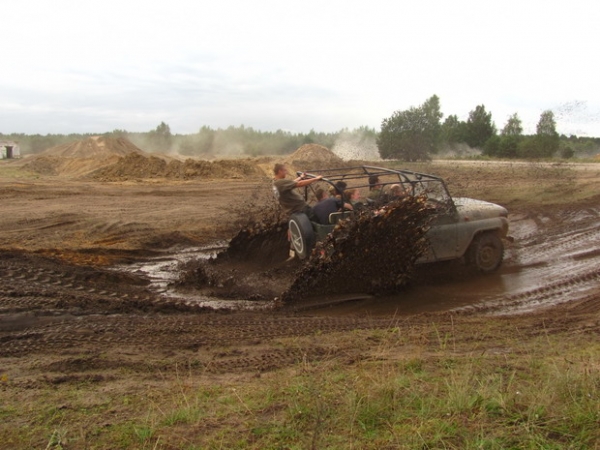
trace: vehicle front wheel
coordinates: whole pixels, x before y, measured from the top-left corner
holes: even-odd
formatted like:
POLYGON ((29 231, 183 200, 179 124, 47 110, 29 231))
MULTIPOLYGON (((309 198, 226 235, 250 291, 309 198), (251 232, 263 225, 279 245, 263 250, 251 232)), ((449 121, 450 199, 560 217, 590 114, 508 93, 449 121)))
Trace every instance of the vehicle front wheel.
POLYGON ((306 214, 302 213, 296 213, 291 215, 288 225, 289 227, 292 248, 294 249, 296 256, 300 259, 306 259, 309 255, 314 245, 315 239, 315 235, 311 223, 306 214))
POLYGON ((496 233, 490 232, 486 232, 478 235, 474 238, 468 250, 467 257, 467 262, 474 267, 480 272, 485 273, 490 273, 496 271, 501 265, 503 259, 504 251, 503 243, 496 233))

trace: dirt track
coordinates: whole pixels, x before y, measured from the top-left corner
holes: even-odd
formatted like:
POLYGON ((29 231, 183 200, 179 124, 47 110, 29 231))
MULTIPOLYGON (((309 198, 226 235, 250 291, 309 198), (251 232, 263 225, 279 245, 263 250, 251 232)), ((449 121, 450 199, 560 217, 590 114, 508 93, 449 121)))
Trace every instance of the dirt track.
MULTIPOLYGON (((229 239, 236 230, 226 209, 254 191, 260 180, 226 180, 186 182, 102 183, 54 179, 25 180, 1 179, 0 258, 0 374, 10 379, 13 387, 24 388, 82 380, 120 382, 141 372, 158 371, 191 358, 208 373, 272 370, 305 359, 316 359, 342 355, 350 360, 364 357, 351 348, 329 347, 325 338, 296 351, 277 346, 277 338, 318 335, 367 328, 403 327, 415 339, 420 339, 419 324, 439 322, 441 331, 451 326, 465 345, 471 340, 473 324, 519 324, 519 333, 535 334, 569 329, 576 333, 597 333, 600 328, 600 211, 596 198, 570 206, 513 208, 510 222, 516 242, 508 247, 505 264, 500 273, 491 277, 465 276, 460 267, 441 267, 435 281, 426 282, 423 273, 407 291, 393 298, 361 300, 326 309, 268 308, 261 311, 215 311, 190 301, 184 296, 166 297, 151 284, 146 274, 114 270, 115 265, 142 261, 161 255, 161 251, 209 245, 229 239), (534 311, 509 317, 505 314, 534 311)), ((478 341, 478 346, 491 348, 506 330, 500 326, 478 341)))

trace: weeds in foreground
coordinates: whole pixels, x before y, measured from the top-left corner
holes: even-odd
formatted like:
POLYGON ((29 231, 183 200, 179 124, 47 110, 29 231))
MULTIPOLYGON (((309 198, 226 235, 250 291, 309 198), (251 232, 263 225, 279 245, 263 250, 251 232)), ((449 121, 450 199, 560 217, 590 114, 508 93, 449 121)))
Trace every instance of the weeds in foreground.
MULTIPOLYGON (((545 335, 526 343, 509 340, 492 352, 465 353, 455 339, 454 324, 445 332, 432 326, 428 343, 414 346, 399 329, 359 331, 339 337, 340 345, 361 350, 362 357, 348 362, 343 352, 335 352, 317 361, 304 360, 291 367, 253 377, 246 374, 223 378, 205 374, 198 368, 162 374, 164 383, 128 395, 126 403, 121 396, 93 404, 81 394, 94 387, 78 386, 75 392, 60 397, 65 407, 46 409, 38 413, 21 411, 8 404, 2 408, 5 425, 0 426, 0 441, 14 448, 29 446, 55 448, 222 448, 401 448, 495 449, 514 448, 596 448, 600 440, 600 375, 597 364, 600 348, 597 344, 581 346, 575 341, 561 342, 560 336, 545 335), (20 429, 9 425, 26 422, 31 424, 20 429)), ((59 392, 44 392, 48 399, 58 402, 59 392)), ((285 344, 301 349, 302 343, 297 339, 285 344)))

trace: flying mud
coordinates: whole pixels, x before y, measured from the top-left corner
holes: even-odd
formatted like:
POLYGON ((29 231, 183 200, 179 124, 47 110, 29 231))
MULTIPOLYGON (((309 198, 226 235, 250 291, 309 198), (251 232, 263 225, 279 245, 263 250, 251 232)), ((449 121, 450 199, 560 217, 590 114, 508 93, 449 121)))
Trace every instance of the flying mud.
POLYGON ((339 223, 326 239, 318 243, 306 262, 289 261, 289 243, 287 239, 287 226, 285 222, 265 223, 264 221, 246 226, 230 241, 228 248, 214 258, 190 262, 185 265, 177 287, 190 287, 202 291, 207 295, 230 298, 263 299, 276 297, 286 304, 308 297, 344 294, 376 294, 396 292, 410 281, 417 258, 425 251, 427 244, 425 236, 431 211, 422 198, 407 197, 399 201, 389 204, 377 211, 366 210, 339 223))

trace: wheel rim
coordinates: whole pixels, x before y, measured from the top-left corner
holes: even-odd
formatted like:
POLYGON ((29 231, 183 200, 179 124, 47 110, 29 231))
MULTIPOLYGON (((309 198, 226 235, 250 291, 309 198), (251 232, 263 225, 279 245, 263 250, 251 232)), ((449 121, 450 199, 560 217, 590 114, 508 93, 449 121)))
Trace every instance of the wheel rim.
POLYGON ((291 234, 292 245, 296 251, 300 254, 302 254, 304 250, 304 244, 300 230, 296 222, 291 220, 289 225, 291 234))
POLYGON ((480 267, 487 269, 493 268, 497 264, 499 251, 493 246, 491 245, 486 245, 480 249, 479 255, 479 259, 480 267))

